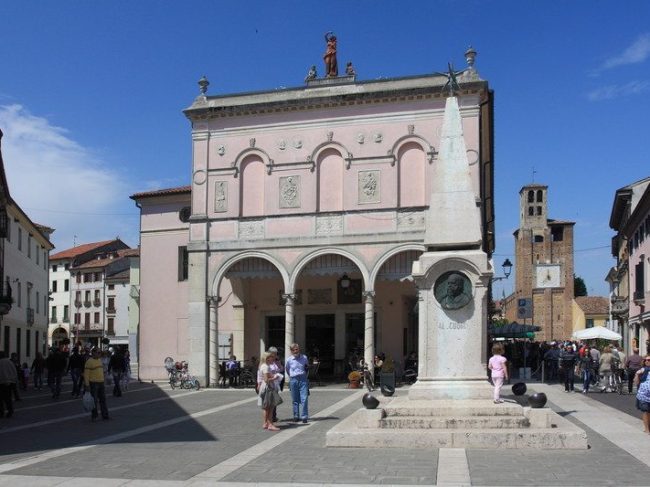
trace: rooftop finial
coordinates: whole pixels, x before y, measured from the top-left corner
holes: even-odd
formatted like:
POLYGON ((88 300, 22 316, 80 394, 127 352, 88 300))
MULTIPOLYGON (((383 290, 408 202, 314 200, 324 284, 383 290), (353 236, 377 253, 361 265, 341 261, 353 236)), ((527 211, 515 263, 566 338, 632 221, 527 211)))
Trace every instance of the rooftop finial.
POLYGON ((468 67, 463 74, 463 78, 469 81, 476 81, 481 80, 474 66, 477 54, 477 51, 470 45, 464 54, 468 67))
POLYGON ((205 96, 209 85, 210 84, 208 80, 204 74, 198 82, 198 84, 200 88, 200 92, 202 96, 205 96))
POLYGON ((444 73, 434 73, 442 76, 446 76, 447 80, 441 91, 448 91, 448 96, 452 97, 455 96, 460 89, 457 78, 459 74, 464 73, 461 71, 454 71, 453 65, 449 61, 448 66, 448 71, 444 73))

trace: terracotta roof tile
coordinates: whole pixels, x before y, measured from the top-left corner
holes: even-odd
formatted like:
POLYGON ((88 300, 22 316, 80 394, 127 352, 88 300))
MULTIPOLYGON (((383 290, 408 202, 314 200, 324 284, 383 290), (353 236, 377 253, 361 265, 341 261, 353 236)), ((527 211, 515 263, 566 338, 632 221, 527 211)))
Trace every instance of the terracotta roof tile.
POLYGON ((92 250, 108 244, 115 240, 108 240, 105 241, 83 244, 62 251, 50 256, 50 261, 54 260, 65 259, 71 259, 92 250))
POLYGON ((608 314, 609 310, 609 300, 607 297, 597 296, 580 296, 575 298, 576 302, 586 315, 597 315, 608 314))
POLYGON ((74 269, 97 268, 105 267, 111 263, 116 261, 126 256, 125 254, 134 249, 122 249, 115 251, 109 251, 112 252, 116 252, 117 256, 100 259, 93 259, 74 267, 74 269))
POLYGON ((169 188, 143 192, 136 193, 130 196, 131 199, 139 199, 148 197, 165 196, 167 195, 191 193, 191 186, 183 186, 181 187, 169 188))

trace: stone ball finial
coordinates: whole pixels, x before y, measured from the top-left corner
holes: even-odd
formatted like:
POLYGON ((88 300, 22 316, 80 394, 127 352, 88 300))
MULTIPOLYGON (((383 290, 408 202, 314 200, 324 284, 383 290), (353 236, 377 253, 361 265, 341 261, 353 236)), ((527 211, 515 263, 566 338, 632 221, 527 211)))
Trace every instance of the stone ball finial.
POLYGON ((200 91, 201 95, 205 95, 207 91, 209 84, 210 84, 208 80, 204 74, 198 82, 199 88, 200 86, 200 91))
POLYGON ((465 58, 467 63, 469 67, 473 67, 477 55, 477 51, 470 45, 466 51, 465 52, 465 58))

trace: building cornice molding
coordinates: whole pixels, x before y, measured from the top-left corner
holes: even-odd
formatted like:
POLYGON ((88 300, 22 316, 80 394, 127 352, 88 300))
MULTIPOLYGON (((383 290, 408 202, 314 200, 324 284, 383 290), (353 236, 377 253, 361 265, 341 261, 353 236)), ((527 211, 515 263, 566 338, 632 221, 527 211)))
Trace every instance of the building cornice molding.
MULTIPOLYGON (((411 79, 377 81, 323 88, 301 88, 269 92, 249 93, 202 98, 183 111, 191 121, 198 121, 224 117, 253 115, 308 110, 318 110, 355 105, 382 104, 409 101, 444 99, 447 95, 441 90, 445 79, 437 76, 430 76, 411 79)), ((472 95, 486 96, 488 89, 487 82, 482 81, 462 84, 462 88, 458 94, 460 98, 472 95)))

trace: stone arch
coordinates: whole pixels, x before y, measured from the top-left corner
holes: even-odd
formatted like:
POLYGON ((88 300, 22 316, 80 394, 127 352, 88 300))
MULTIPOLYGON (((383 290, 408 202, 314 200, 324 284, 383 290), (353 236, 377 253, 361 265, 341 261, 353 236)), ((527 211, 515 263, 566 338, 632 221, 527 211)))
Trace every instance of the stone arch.
POLYGON ((416 251, 425 251, 425 246, 421 244, 416 244, 406 244, 393 248, 386 252, 378 259, 371 272, 370 276, 370 280, 373 289, 375 288, 376 280, 380 270, 385 263, 391 258, 400 253, 411 250, 416 251))
POLYGON ((428 162, 432 163, 435 152, 433 145, 429 143, 426 139, 418 135, 410 134, 401 137, 396 140, 391 149, 388 150, 388 155, 393 157, 392 165, 394 165, 396 161, 396 154, 398 154, 404 144, 414 143, 420 146, 427 156, 428 162))
POLYGON ((327 141, 322 143, 315 147, 311 154, 309 158, 312 161, 317 161, 320 154, 324 151, 328 149, 333 149, 337 151, 343 159, 347 161, 347 169, 353 156, 353 155, 344 145, 338 142, 334 141, 327 141))
POLYGON ((329 254, 339 255, 345 257, 354 263, 357 267, 362 275, 365 291, 372 290, 369 286, 371 282, 369 278, 369 274, 364 262, 357 256, 346 250, 338 248, 323 248, 310 253, 303 257, 294 268, 289 279, 289 284, 287 292, 291 293, 295 292, 295 288, 296 282, 304 268, 309 262, 318 257, 329 254))
POLYGON ((256 251, 247 251, 235 255, 226 260, 219 268, 212 280, 210 287, 210 296, 219 297, 219 288, 223 278, 233 264, 248 258, 259 258, 267 261, 274 265, 280 274, 283 282, 284 289, 287 289, 289 281, 289 275, 283 263, 271 255, 264 252, 256 251))
POLYGON ((268 153, 262 149, 254 147, 249 147, 239 152, 235 159, 231 164, 231 167, 235 169, 235 178, 241 171, 241 165, 245 158, 251 155, 257 155, 264 163, 268 171, 270 172, 274 163, 268 153))

